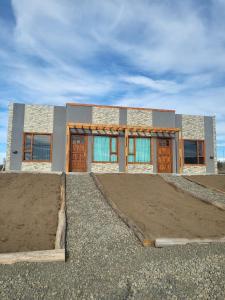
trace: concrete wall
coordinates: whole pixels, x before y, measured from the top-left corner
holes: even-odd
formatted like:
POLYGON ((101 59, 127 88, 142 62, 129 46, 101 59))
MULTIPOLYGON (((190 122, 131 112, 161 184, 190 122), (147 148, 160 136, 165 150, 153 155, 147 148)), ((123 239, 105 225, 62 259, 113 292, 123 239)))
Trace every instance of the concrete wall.
POLYGON ((175 126, 175 112, 170 112, 156 111, 152 111, 152 125, 153 127, 170 128, 174 128, 175 126))
POLYGON ((65 167, 66 147, 66 108, 57 106, 55 107, 54 108, 53 129, 52 148, 52 171, 65 171, 65 167))
POLYGON ((67 122, 76 123, 92 123, 92 107, 90 106, 81 106, 77 105, 75 106, 67 105, 66 108, 66 120, 67 122))
POLYGON ((6 161, 6 169, 7 171, 11 169, 11 147, 12 139, 13 121, 13 117, 14 111, 13 113, 14 108, 14 104, 12 103, 11 102, 8 106, 8 122, 7 139, 7 144, 6 161))

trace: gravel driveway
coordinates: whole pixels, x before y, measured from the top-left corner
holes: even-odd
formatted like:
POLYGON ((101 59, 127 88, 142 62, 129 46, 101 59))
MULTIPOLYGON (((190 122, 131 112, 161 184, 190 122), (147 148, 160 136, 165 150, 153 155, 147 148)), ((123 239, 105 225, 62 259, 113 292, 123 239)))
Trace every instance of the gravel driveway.
POLYGON ((105 202, 100 193, 96 188, 90 176, 86 175, 67 175, 67 205, 68 227, 67 241, 68 259, 66 263, 48 263, 42 264, 24 263, 8 266, 0 266, 0 299, 114 299, 225 299, 225 246, 223 245, 173 247, 165 249, 143 248, 132 233, 126 226, 111 210, 105 202))

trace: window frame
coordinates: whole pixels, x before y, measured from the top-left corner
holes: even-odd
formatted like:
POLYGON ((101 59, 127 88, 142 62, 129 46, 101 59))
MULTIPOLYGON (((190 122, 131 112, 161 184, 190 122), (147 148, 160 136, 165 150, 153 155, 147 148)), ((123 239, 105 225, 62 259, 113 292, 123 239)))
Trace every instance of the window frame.
POLYGON ((183 139, 183 165, 192 166, 205 166, 206 164, 206 153, 205 144, 205 140, 199 139, 183 139), (185 163, 185 141, 197 142, 197 159, 198 163, 191 164, 189 163, 185 163), (199 142, 203 143, 203 156, 199 156, 199 142), (204 161, 204 163, 199 163, 199 158, 202 157, 203 157, 204 161))
POLYGON ((95 134, 94 136, 93 134, 92 145, 92 162, 95 163, 102 163, 104 164, 111 163, 109 164, 114 163, 119 163, 119 136, 117 135, 109 135, 95 134), (95 161, 94 158, 94 138, 96 137, 100 137, 98 136, 103 137, 109 137, 110 139, 110 161, 95 161), (112 138, 116 138, 116 152, 113 152, 112 149, 112 138), (111 155, 117 155, 117 160, 115 161, 111 161, 111 155))
POLYGON ((52 162, 52 135, 51 133, 47 133, 31 132, 24 132, 23 135, 23 143, 22 160, 24 162, 33 162, 37 163, 48 162, 52 162), (34 160, 32 159, 33 155, 33 146, 34 136, 39 136, 37 135, 45 136, 49 136, 50 148, 50 159, 48 160, 34 160), (30 150, 26 150, 26 145, 25 147, 26 139, 26 135, 31 136, 31 146, 30 150), (25 154, 27 153, 31 153, 31 158, 30 160, 26 160, 25 158, 25 154))
POLYGON ((147 137, 141 136, 143 137, 137 136, 130 136, 129 134, 128 139, 128 151, 127 160, 127 164, 147 164, 152 165, 153 163, 153 141, 151 137, 147 137), (129 162, 129 155, 133 155, 135 160, 136 160, 136 139, 139 138, 148 138, 150 141, 150 162, 139 162, 133 161, 135 162, 129 162), (132 138, 134 139, 134 153, 130 153, 129 150, 130 150, 129 147, 129 139, 132 138))

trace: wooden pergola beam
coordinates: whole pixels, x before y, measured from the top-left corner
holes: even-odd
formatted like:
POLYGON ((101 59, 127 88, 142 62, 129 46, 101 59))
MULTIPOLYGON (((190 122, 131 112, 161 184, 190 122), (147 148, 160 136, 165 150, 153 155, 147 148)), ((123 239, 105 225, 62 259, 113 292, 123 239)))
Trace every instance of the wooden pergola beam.
POLYGON ((124 131, 126 130, 134 132, 155 132, 153 133, 160 132, 164 133, 162 132, 173 133, 178 132, 181 130, 178 128, 159 128, 155 127, 139 126, 119 125, 113 125, 99 124, 79 123, 69 123, 66 125, 70 128, 86 129, 95 130, 107 130, 124 131))

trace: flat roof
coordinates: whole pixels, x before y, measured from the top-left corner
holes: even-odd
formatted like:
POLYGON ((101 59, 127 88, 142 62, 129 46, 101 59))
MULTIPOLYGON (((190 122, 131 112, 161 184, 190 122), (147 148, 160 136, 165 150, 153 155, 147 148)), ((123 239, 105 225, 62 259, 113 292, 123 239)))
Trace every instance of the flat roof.
POLYGON ((89 106, 93 107, 108 108, 119 108, 139 110, 155 111, 166 112, 175 112, 175 110, 163 109, 157 109, 149 108, 143 107, 145 108, 139 107, 135 107, 119 106, 106 105, 90 104, 74 103, 66 103, 66 105, 73 106, 89 106))

